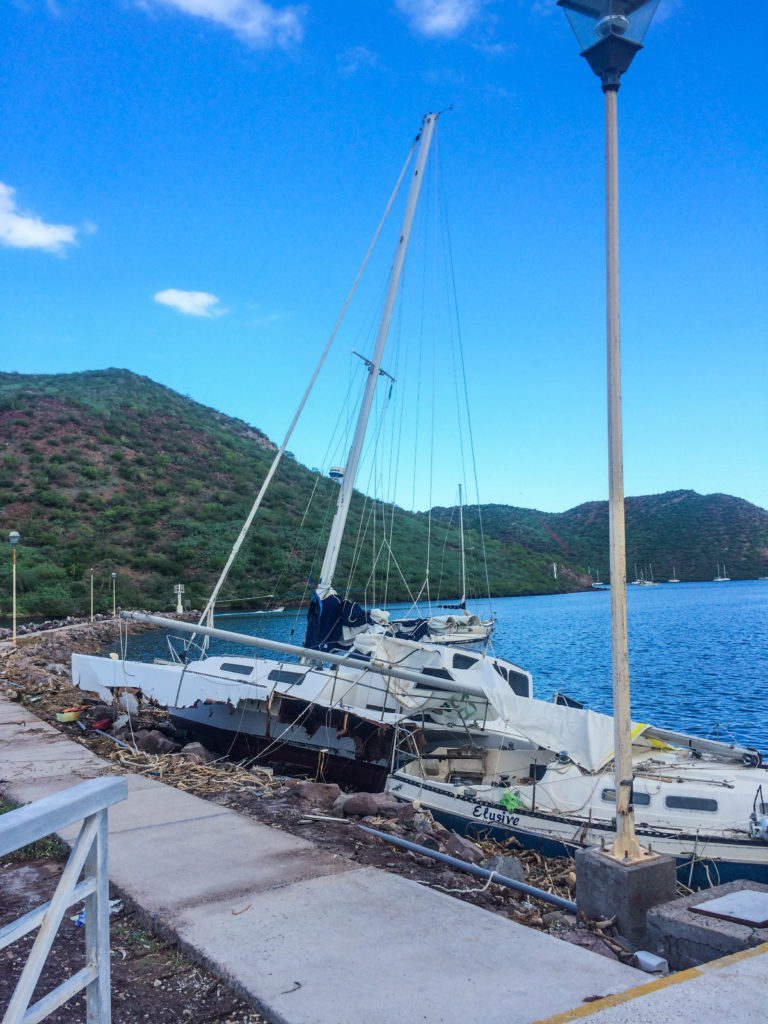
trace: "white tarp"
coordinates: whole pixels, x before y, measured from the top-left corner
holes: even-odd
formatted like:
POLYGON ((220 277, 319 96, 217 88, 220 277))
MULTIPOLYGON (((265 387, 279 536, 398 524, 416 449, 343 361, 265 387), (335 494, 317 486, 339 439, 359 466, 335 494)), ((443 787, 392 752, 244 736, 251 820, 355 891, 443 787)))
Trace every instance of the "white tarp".
MULTIPOLYGON (((466 683, 468 694, 485 696, 509 732, 554 753, 566 751, 574 762, 589 772, 597 771, 610 762, 614 755, 614 717, 588 710, 566 707, 530 698, 517 696, 505 680, 494 670, 491 659, 484 657, 478 659, 473 667, 464 671, 451 668, 450 673, 456 683, 466 683)), ((442 648, 430 649, 413 642, 368 634, 356 638, 354 647, 379 661, 418 671, 426 667, 443 667, 442 648)), ((391 690, 398 701, 409 709, 416 709, 424 703, 420 695, 413 694, 413 684, 400 680, 389 679, 391 690)), ((633 741, 639 738, 650 726, 632 722, 633 741)), ((437 677, 434 685, 439 688, 440 683, 437 677)), ((500 727, 494 723, 492 729, 500 727)))
MULTIPOLYGON (((353 648, 377 662, 418 672, 427 667, 442 668, 442 657, 439 649, 426 647, 420 643, 391 637, 380 633, 364 633, 354 638, 353 648)), ((411 711, 422 708, 432 697, 414 693, 415 683, 387 676, 388 688, 397 701, 405 708, 411 711)))
MULTIPOLYGON (((492 685, 486 689, 487 698, 499 712, 500 716, 509 727, 526 739, 554 753, 565 751, 574 762, 589 772, 597 771, 610 762, 614 755, 614 717, 589 710, 567 707, 531 698, 519 697, 501 681, 491 680, 492 685)), ((650 725, 631 722, 633 742, 648 729, 650 725)))

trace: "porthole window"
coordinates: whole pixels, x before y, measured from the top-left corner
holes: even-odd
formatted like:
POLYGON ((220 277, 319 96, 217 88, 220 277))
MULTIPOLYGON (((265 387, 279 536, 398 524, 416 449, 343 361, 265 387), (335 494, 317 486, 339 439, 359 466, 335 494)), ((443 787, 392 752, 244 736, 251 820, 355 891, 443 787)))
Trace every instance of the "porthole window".
POLYGON ((235 663, 221 663, 221 670, 227 672, 236 673, 242 675, 251 675, 253 671, 254 666, 235 663))
POLYGON ((276 669, 269 672, 268 679, 272 681, 297 685, 303 682, 306 673, 302 673, 281 669, 276 669))
POLYGON ((453 668, 465 670, 473 667, 479 659, 459 653, 455 653, 453 657, 453 663, 452 661, 453 668))
POLYGON ((681 809, 710 812, 711 813, 717 812, 718 808, 718 802, 710 798, 681 796, 677 795, 671 795, 666 797, 665 802, 665 806, 670 809, 681 809))

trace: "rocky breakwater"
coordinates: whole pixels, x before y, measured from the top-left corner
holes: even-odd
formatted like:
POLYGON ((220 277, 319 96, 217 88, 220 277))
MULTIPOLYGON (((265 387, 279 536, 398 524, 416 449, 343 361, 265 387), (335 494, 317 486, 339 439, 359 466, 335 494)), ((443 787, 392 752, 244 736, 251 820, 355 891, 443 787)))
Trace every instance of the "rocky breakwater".
MULTIPOLYGON (((67 734, 70 739, 86 743, 102 754, 106 736, 133 749, 158 754, 182 752, 198 765, 214 758, 199 744, 186 745, 170 723, 165 709, 139 700, 128 691, 111 705, 73 686, 71 676, 71 656, 73 652, 99 654, 119 637, 123 622, 112 617, 103 617, 92 620, 63 620, 36 627, 36 631, 19 636, 17 647, 6 645, 0 648, 0 690, 10 699, 25 704, 30 710, 67 734)), ((135 634, 155 627, 131 623, 131 632, 135 634)), ((174 617, 188 619, 197 617, 192 613, 174 617)))

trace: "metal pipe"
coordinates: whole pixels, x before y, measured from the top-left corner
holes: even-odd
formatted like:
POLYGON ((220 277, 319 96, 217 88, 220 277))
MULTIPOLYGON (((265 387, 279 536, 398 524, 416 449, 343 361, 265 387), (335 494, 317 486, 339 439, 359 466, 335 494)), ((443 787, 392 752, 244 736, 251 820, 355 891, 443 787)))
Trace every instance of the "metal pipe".
POLYGON ((626 556, 622 433, 620 337, 618 197, 617 86, 604 84, 605 104, 606 232, 606 301, 609 477, 609 527, 615 771, 616 815, 616 839, 613 852, 617 858, 633 860, 641 853, 635 834, 634 817, 630 801, 632 785, 632 751, 626 595, 626 556))
POLYGON ((363 825, 358 825, 363 831, 392 843, 400 847, 426 856, 484 879, 492 878, 493 882, 513 889, 551 904, 569 913, 577 915, 577 907, 576 903, 542 890, 465 861, 416 844, 402 838, 375 830, 363 825))
POLYGON ((209 636, 248 646, 290 654, 343 667, 358 669, 361 673, 370 672, 383 676, 388 676, 416 683, 433 691, 448 691, 466 694, 488 700, 481 688, 450 680, 425 675, 418 672, 352 657, 337 655, 281 642, 175 620, 134 611, 121 611, 121 617, 170 629, 209 636))
POLYGON ((16 590, 16 549, 14 545, 12 549, 12 643, 13 647, 17 647, 17 613, 16 590))

